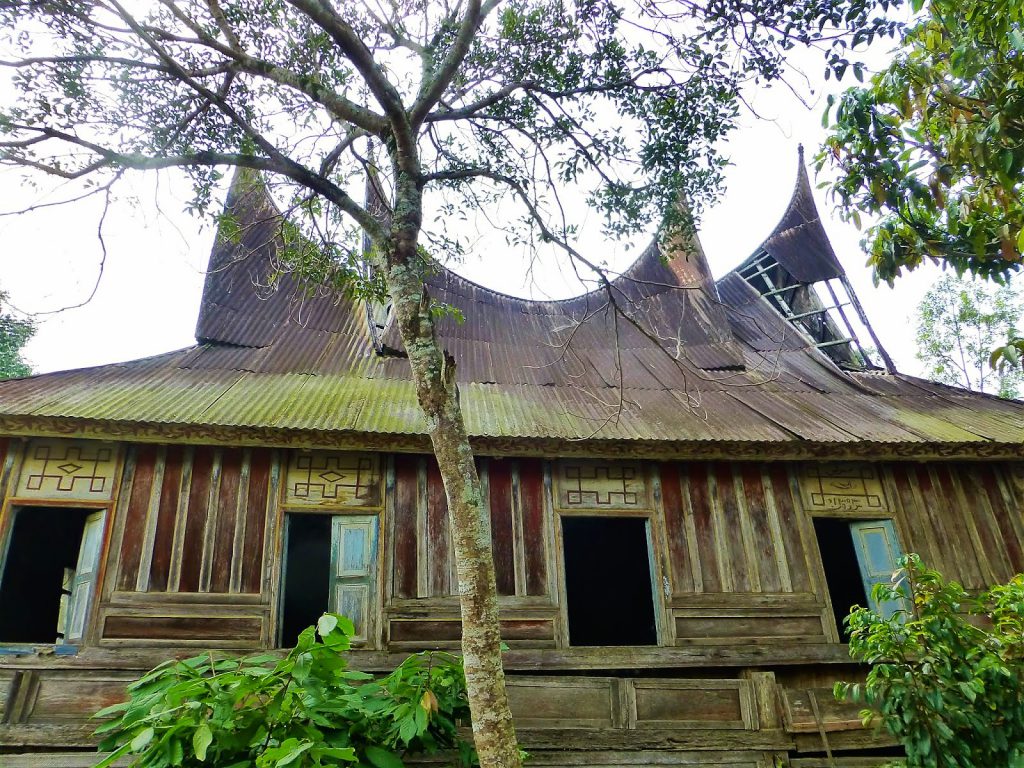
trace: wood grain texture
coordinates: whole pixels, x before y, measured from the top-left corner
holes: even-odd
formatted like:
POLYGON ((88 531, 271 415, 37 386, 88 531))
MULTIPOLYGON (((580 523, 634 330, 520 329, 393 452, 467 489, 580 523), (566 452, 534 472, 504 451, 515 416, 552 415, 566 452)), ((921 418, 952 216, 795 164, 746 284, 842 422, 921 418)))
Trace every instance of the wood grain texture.
POLYGON ((195 615, 181 616, 142 616, 108 615, 103 626, 103 638, 108 639, 127 639, 173 641, 237 641, 241 642, 259 640, 263 621, 257 617, 229 617, 195 615))
POLYGON ((205 536, 207 517, 210 512, 210 491, 214 468, 214 448, 202 446, 195 449, 190 485, 187 494, 187 514, 181 550, 177 554, 181 561, 178 591, 185 592, 199 592, 201 570, 204 556, 205 536))
POLYGON ((687 464, 686 471, 688 483, 687 487, 692 508, 697 548, 700 554, 700 562, 703 587, 706 592, 723 592, 723 585, 720 573, 720 563, 721 557, 718 550, 718 540, 713 519, 714 512, 708 488, 709 484, 708 465, 695 464, 687 464))
POLYGON ((812 592, 812 582, 808 565, 806 546, 800 531, 801 526, 786 467, 779 465, 770 465, 768 472, 770 483, 769 491, 772 495, 782 534, 787 559, 792 590, 798 593, 812 592))
POLYGON ((740 490, 751 535, 750 551, 756 560, 758 579, 758 591, 772 593, 784 591, 776 549, 782 544, 775 536, 769 520, 769 514, 765 499, 765 492, 762 484, 761 467, 754 465, 738 465, 737 470, 740 490))
POLYGON ((119 589, 134 589, 139 572, 147 513, 149 506, 158 453, 157 446, 141 446, 136 449, 135 468, 126 513, 121 546, 117 584, 119 589))
POLYGON ((524 459, 519 461, 520 508, 522 517, 524 548, 524 563, 526 579, 526 594, 530 596, 548 595, 548 558, 547 547, 548 533, 545 522, 544 478, 543 463, 535 459, 524 459))
POLYGON ((396 455, 394 459, 395 483, 395 496, 393 521, 394 539, 394 560, 392 582, 395 597, 410 598, 417 596, 417 491, 418 457, 407 455, 396 455))
POLYGON ((213 546, 209 592, 219 593, 228 592, 230 584, 231 567, 234 557, 234 539, 236 519, 240 512, 238 508, 243 455, 242 449, 224 449, 222 454, 220 483, 216 499, 216 515, 213 530, 213 546))
POLYGON ((488 464, 488 490, 492 543, 492 552, 494 560, 497 589, 499 595, 514 595, 516 591, 516 567, 514 542, 512 486, 512 468, 510 462, 501 460, 490 460, 488 464))
MULTIPOLYGON (((414 642, 428 644, 446 641, 458 641, 461 636, 461 622, 457 619, 411 619, 407 620, 391 620, 389 632, 390 639, 395 642, 414 642)), ((554 631, 552 621, 547 619, 509 619, 500 621, 501 635, 504 640, 512 641, 521 640, 552 640, 554 631)))
POLYGON ((426 521, 427 565, 427 596, 439 596, 453 594, 452 581, 451 542, 447 499, 441 475, 435 460, 431 457, 427 460, 426 507, 427 514, 426 521))
POLYGON ((248 486, 246 497, 246 518, 244 530, 240 584, 242 593, 257 594, 261 592, 265 557, 265 533, 268 515, 276 509, 276 500, 271 500, 271 474, 273 466, 273 452, 268 449, 253 449, 251 453, 248 486))
POLYGON ((662 501, 667 542, 667 551, 671 584, 674 593, 686 593, 693 592, 695 588, 687 541, 688 534, 685 523, 680 473, 678 464, 662 464, 660 470, 662 501))

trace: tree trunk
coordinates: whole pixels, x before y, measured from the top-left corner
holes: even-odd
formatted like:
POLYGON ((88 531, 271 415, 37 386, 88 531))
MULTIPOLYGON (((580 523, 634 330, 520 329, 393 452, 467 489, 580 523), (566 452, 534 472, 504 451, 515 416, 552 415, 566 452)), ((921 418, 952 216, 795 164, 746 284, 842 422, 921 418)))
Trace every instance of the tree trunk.
POLYGON ((420 405, 426 415, 431 442, 446 491, 455 552, 462 621, 462 649, 474 740, 481 768, 519 768, 521 762, 507 698, 501 656, 496 585, 489 521, 486 517, 479 480, 460 405, 453 358, 442 349, 437 338, 417 245, 419 230, 419 190, 406 187, 396 184, 396 207, 391 239, 386 248, 387 283, 398 327, 407 353, 420 405))

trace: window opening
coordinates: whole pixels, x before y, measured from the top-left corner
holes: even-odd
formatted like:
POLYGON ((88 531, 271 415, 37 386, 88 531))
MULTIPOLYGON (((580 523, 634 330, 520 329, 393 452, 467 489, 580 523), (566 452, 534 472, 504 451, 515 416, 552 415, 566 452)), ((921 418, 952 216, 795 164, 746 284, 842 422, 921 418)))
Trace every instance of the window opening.
POLYGON ((282 616, 279 638, 281 646, 289 647, 295 644, 301 631, 314 623, 327 608, 329 595, 331 517, 313 514, 287 515, 282 616))
POLYGON ((641 518, 585 517, 564 516, 562 520, 567 606, 570 646, 589 646, 657 645, 657 636, 652 583, 652 576, 646 520, 641 518))
POLYGON ((902 553, 891 520, 855 521, 832 518, 816 518, 813 522, 836 624, 843 642, 849 642, 849 633, 844 622, 852 606, 867 606, 887 617, 904 608, 903 601, 887 601, 880 605, 870 596, 876 583, 888 583, 902 553))
POLYGON ((94 595, 102 545, 105 516, 104 511, 57 507, 24 507, 15 510, 0 580, 0 641, 7 643, 52 643, 79 642, 84 635, 88 613, 94 595))
POLYGON ((286 538, 279 643, 283 646, 294 645, 301 630, 315 623, 325 611, 341 613, 353 621, 356 629, 354 642, 366 642, 370 616, 375 571, 377 519, 372 516, 289 514, 286 519, 286 538))

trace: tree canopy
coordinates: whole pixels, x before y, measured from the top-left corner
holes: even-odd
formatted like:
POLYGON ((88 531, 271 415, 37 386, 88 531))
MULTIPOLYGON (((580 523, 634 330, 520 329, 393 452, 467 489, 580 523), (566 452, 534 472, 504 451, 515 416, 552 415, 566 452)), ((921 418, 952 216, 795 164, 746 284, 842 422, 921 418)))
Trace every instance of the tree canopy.
POLYGON ((1024 316, 1024 300, 1014 284, 1004 286, 990 285, 978 280, 962 279, 952 275, 945 275, 926 293, 918 307, 917 334, 918 358, 926 364, 929 377, 941 382, 1006 397, 1016 397, 1021 394, 1024 372, 1015 366, 992 367, 990 361, 992 350, 1007 338, 1017 336, 1018 326, 1024 316))
POLYGON ((877 277, 891 283, 904 269, 913 269, 928 259, 947 262, 959 273, 969 272, 998 280, 1020 270, 1024 243, 1024 5, 1017 0, 927 0, 913 0, 914 10, 924 12, 905 29, 891 63, 871 78, 869 85, 848 90, 836 103, 831 134, 818 160, 819 167, 831 162, 840 174, 830 189, 844 214, 859 224, 861 214, 875 214, 881 219, 867 230, 865 244, 877 277))
POLYGON ((0 378, 11 378, 31 375, 32 369, 22 356, 22 349, 35 333, 35 325, 30 319, 21 317, 3 308, 7 300, 7 294, 0 289, 0 378))

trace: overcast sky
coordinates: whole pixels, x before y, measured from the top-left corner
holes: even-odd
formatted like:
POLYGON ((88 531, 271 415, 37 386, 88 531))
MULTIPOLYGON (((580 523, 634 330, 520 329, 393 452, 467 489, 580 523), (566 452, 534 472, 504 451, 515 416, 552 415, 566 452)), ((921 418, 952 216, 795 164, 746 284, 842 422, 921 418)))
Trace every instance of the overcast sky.
MULTIPOLYGON (((89 298, 99 272, 103 249, 97 235, 101 207, 98 200, 0 219, 0 284, 18 310, 39 314, 39 332, 26 348, 26 357, 39 373, 144 357, 191 345, 206 266, 213 238, 212 231, 180 212, 185 189, 173 189, 173 179, 137 176, 131 181, 142 204, 112 206, 103 227, 106 258, 96 295, 83 306, 69 309, 89 298)), ((747 94, 758 116, 748 113, 724 150, 731 160, 726 194, 701 222, 700 237, 716 277, 743 262, 774 228, 790 199, 796 172, 798 143, 804 143, 810 159, 823 141, 821 94, 804 94, 810 109, 783 86, 747 94)), ((820 189, 816 191, 817 202, 828 232, 880 338, 902 371, 917 373, 921 367, 914 355, 913 311, 921 296, 939 272, 929 267, 898 280, 896 289, 873 286, 856 229, 839 221, 820 189)), ((456 268, 466 277, 502 291, 539 297, 535 286, 524 284, 521 265, 490 248, 456 268)), ((53 195, 22 186, 17 175, 0 172, 0 210, 11 210, 53 199, 53 195)), ((598 244, 606 261, 622 269, 640 249, 598 244)), ((563 296, 568 290, 556 275, 540 272, 534 277, 548 295, 563 296)))

